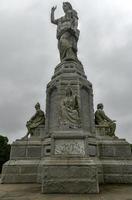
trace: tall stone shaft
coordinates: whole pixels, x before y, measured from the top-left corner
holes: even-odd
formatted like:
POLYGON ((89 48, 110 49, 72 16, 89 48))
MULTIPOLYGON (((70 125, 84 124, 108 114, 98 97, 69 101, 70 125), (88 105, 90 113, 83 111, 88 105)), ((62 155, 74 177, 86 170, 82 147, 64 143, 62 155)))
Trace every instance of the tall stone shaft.
MULTIPOLYGON (((46 111, 46 132, 50 134, 51 134, 56 131, 64 131, 68 130, 72 131, 76 130, 78 131, 82 130, 84 131, 89 135, 94 135, 94 118, 93 99, 93 95, 92 84, 88 81, 83 68, 82 64, 79 62, 70 61, 66 61, 61 63, 55 68, 54 76, 53 76, 51 81, 50 82, 47 86, 47 90, 46 111), (66 108, 65 108, 67 105, 62 105, 64 100, 64 102, 66 104, 68 103, 65 101, 66 97, 67 88, 70 88, 72 91, 71 99, 75 97, 75 95, 78 102, 78 107, 79 119, 78 124, 77 126, 75 122, 70 123, 70 118, 69 121, 62 119, 66 117, 61 114, 63 113, 66 108), (67 122, 63 123, 64 120, 67 122)), ((74 110, 76 111, 76 108, 69 108, 71 109, 69 112, 73 112, 73 113, 70 113, 74 119, 74 110)), ((68 110, 66 115, 70 115, 68 114, 68 110)))

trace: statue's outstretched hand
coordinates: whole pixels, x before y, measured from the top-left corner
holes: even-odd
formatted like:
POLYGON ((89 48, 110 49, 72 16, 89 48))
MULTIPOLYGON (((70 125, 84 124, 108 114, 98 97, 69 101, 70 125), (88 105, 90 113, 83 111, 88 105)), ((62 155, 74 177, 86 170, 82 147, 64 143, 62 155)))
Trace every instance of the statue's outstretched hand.
POLYGON ((56 10, 57 6, 54 6, 51 8, 51 12, 54 12, 56 10))

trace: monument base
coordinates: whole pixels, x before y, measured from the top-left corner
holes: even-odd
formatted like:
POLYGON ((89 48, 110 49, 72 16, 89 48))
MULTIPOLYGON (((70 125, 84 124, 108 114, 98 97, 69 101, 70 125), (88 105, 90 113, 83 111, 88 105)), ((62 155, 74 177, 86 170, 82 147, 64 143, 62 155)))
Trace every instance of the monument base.
POLYGON ((39 174, 41 174, 42 189, 42 193, 76 193, 80 194, 87 193, 99 193, 98 176, 97 168, 93 159, 87 158, 55 158, 49 157, 51 158, 46 158, 42 160, 39 166, 39 174))
POLYGON ((33 137, 27 140, 18 140, 13 143, 11 147, 11 151, 10 160, 3 165, 1 181, 3 183, 35 183, 37 182, 42 184, 42 192, 45 193, 98 193, 98 183, 132 183, 132 160, 130 144, 123 139, 119 139, 115 137, 103 136, 97 137, 96 139, 87 135, 82 132, 76 132, 76 131, 68 133, 64 131, 62 132, 58 132, 53 134, 51 138, 47 138, 43 139, 33 137))
POLYGON ((38 166, 40 162, 40 160, 9 160, 9 161, 5 163, 2 170, 1 183, 36 183, 37 177, 38 166))
POLYGON ((52 133, 51 142, 51 155, 47 157, 43 157, 40 163, 38 170, 38 182, 42 184, 42 193, 99 193, 98 178, 98 168, 95 162, 97 157, 96 152, 96 143, 94 137, 88 137, 88 132, 87 134, 80 130, 71 130, 69 131, 59 131, 52 133), (89 156, 92 155, 92 157, 89 156))
POLYGON ((102 160, 103 172, 104 183, 124 183, 122 184, 128 183, 132 183, 132 157, 131 160, 119 160, 115 159, 111 160, 104 159, 106 160, 102 160))
POLYGON ((113 159, 117 160, 122 159, 127 160, 128 158, 128 160, 132 159, 132 156, 130 144, 124 139, 120 139, 116 137, 102 136, 104 137, 98 138, 97 137, 97 141, 99 153, 99 157, 102 159, 113 159))
POLYGON ((41 158, 41 154, 42 156, 46 156, 50 153, 46 152, 50 150, 50 139, 46 138, 48 139, 43 140, 39 138, 32 137, 26 140, 17 140, 11 145, 11 149, 10 160, 3 165, 2 171, 1 182, 4 183, 35 183, 37 182, 37 178, 38 168, 41 158))

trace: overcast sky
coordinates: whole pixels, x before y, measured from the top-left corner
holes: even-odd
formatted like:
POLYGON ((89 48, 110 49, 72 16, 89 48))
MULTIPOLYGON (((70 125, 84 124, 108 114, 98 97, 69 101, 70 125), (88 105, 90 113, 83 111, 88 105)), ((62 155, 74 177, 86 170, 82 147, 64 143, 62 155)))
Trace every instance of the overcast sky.
MULTIPOLYGON (((0 0, 0 134, 7 136, 12 141, 20 138, 26 134, 26 122, 35 113, 34 106, 39 101, 43 110, 45 110, 46 89, 46 85, 50 80, 54 72, 54 68, 59 62, 59 53, 57 48, 56 31, 56 27, 50 23, 50 10, 52 6, 57 5, 57 9, 55 13, 56 17, 63 16, 62 4, 62 0, 0 0)), ((75 10, 77 10, 79 17, 80 39, 78 45, 78 56, 83 64, 86 75, 93 85, 94 95, 94 105, 96 110, 97 103, 103 102, 106 114, 112 119, 117 120, 117 126, 116 135, 122 138, 126 138, 128 142, 132 142, 132 0, 70 0, 75 10)))

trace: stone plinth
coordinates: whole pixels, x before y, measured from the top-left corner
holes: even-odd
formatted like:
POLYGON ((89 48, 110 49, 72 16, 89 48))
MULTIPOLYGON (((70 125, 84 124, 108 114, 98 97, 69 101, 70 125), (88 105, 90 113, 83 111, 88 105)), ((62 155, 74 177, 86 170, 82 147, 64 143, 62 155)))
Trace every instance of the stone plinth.
POLYGON ((91 139, 87 137, 87 134, 82 131, 78 131, 72 130, 70 131, 64 131, 56 132, 52 133, 51 142, 51 157, 43 158, 40 163, 38 170, 38 175, 39 175, 38 179, 42 184, 42 192, 45 193, 99 193, 98 178, 98 169, 96 165, 94 160, 97 155, 96 143, 95 138, 91 138, 91 139))
POLYGON ((36 140, 28 140, 26 141, 22 140, 18 140, 12 143, 11 148, 10 160, 3 165, 2 174, 2 183, 33 183, 37 181, 37 171, 38 165, 40 161, 41 157, 41 146, 42 142, 39 139, 35 141, 36 140))
POLYGON ((109 126, 103 125, 96 125, 95 127, 96 137, 99 138, 103 136, 107 136, 109 134, 110 130, 109 126))
POLYGON ((10 158, 11 160, 15 160, 20 159, 18 160, 25 159, 29 160, 32 159, 40 159, 41 157, 41 140, 19 140, 15 142, 14 141, 12 145, 11 146, 11 151, 10 158))
POLYGON ((36 183, 37 181, 37 176, 38 166, 40 162, 40 160, 36 160, 32 159, 34 160, 10 160, 4 164, 2 171, 1 182, 4 183, 36 183))
POLYGON ((62 156, 66 157, 71 156, 77 157, 75 156, 82 157, 90 156, 93 157, 97 157, 98 155, 97 145, 95 137, 91 136, 92 137, 88 136, 90 134, 81 130, 70 130, 68 131, 62 131, 54 132, 52 133, 51 142, 51 155, 54 156, 62 156))
POLYGON ((49 138, 45 139, 44 141, 40 139, 39 138, 35 140, 35 137, 31 138, 25 141, 26 140, 18 140, 12 143, 11 148, 10 160, 3 165, 2 174, 2 183, 35 183, 37 182, 38 172, 38 168, 41 158, 41 157, 45 157, 49 155, 51 150, 51 139, 49 138))
POLYGON ((32 134, 30 139, 33 139, 31 140, 36 139, 34 140, 41 138, 46 137, 45 132, 45 125, 39 125, 38 127, 34 129, 33 136, 32 134))
POLYGON ((128 159, 124 157, 124 159, 120 160, 122 159, 110 159, 112 160, 104 159, 102 161, 103 171, 104 183, 132 183, 132 157, 131 157, 128 159))
POLYGON ((98 181, 101 183, 132 183, 132 156, 130 144, 124 139, 119 139, 119 138, 115 136, 111 137, 107 135, 107 130, 106 132, 107 127, 102 126, 96 126, 96 133, 98 148, 99 155, 99 159, 101 163, 102 167, 102 172, 100 171, 100 177, 103 177, 98 181), (101 176, 102 173, 103 176, 101 176))
POLYGON ((109 137, 105 137, 101 139, 98 139, 97 144, 98 142, 99 152, 99 157, 102 159, 106 159, 104 158, 111 159, 131 159, 132 157, 130 144, 124 139, 112 138, 108 136, 109 137))
POLYGON ((97 168, 93 160, 86 158, 68 158, 66 159, 62 158, 52 157, 50 158, 44 159, 41 163, 40 167, 42 182, 42 193, 97 193, 99 192, 98 179, 97 168))

